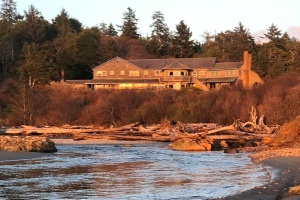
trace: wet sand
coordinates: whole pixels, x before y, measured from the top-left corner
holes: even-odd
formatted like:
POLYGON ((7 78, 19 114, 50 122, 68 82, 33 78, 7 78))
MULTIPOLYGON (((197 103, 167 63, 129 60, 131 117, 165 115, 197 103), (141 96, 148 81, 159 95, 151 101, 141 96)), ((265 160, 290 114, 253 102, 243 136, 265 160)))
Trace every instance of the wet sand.
POLYGON ((289 189, 289 188, 300 184, 300 157, 276 157, 272 158, 269 158, 260 162, 262 164, 267 167, 271 167, 274 174, 273 180, 268 184, 234 195, 221 199, 228 200, 274 200, 278 199, 293 200, 300 200, 300 195, 287 196, 286 193, 289 189))
POLYGON ((0 161, 18 160, 27 159, 39 158, 40 157, 49 155, 49 153, 45 153, 31 152, 0 152, 0 161))

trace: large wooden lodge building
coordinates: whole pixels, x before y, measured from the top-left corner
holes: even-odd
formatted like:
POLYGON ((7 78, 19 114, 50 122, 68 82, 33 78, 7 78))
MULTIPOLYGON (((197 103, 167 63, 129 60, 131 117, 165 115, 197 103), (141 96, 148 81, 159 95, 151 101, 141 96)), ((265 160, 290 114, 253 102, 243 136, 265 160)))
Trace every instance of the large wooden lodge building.
POLYGON ((93 69, 93 80, 66 80, 65 82, 69 84, 80 85, 85 85, 90 88, 95 89, 161 89, 168 88, 179 89, 187 87, 195 87, 205 91, 212 89, 218 89, 225 85, 231 86, 240 83, 245 87, 251 87, 256 84, 260 84, 264 82, 256 73, 251 70, 252 55, 245 51, 244 54, 244 60, 240 62, 226 62, 218 63, 216 57, 196 58, 180 58, 158 59, 147 59, 125 60, 119 57, 116 57, 98 66, 93 69))

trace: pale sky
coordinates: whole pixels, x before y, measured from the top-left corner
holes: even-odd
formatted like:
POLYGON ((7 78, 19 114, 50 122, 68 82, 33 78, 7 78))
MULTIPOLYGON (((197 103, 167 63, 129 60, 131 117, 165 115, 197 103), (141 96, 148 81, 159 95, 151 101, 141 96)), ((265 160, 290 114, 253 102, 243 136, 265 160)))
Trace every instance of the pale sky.
POLYGON ((276 25, 283 33, 288 32, 291 37, 296 37, 300 40, 300 0, 251 0, 247 1, 239 0, 15 0, 19 13, 22 14, 27 10, 30 5, 34 5, 49 22, 58 15, 63 8, 68 12, 69 16, 78 20, 86 27, 90 27, 98 25, 103 22, 108 24, 111 23, 117 28, 115 25, 122 25, 123 19, 123 13, 127 11, 128 6, 134 11, 138 20, 138 32, 143 36, 150 35, 152 29, 149 25, 153 22, 152 17, 155 11, 160 11, 164 14, 165 22, 172 31, 176 30, 176 24, 179 24, 180 20, 184 20, 185 24, 189 27, 193 34, 192 38, 199 41, 203 41, 203 35, 206 31, 212 34, 228 30, 233 30, 241 22, 252 34, 256 39, 263 35, 272 24, 276 25))

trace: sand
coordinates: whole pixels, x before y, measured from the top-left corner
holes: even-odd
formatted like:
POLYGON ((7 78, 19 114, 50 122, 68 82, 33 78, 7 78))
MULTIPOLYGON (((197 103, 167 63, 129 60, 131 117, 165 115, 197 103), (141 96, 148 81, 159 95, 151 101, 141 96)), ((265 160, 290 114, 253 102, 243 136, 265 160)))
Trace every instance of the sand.
POLYGON ((27 159, 31 159, 40 157, 44 156, 49 155, 49 153, 45 153, 31 152, 0 152, 0 161, 18 160, 27 159))

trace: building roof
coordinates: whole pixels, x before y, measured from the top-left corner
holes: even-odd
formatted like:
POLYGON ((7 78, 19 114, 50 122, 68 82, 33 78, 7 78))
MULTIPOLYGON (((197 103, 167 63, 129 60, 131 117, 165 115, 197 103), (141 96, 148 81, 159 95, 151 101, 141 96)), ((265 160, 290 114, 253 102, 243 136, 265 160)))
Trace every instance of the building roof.
POLYGON ((68 84, 70 84, 75 85, 73 84, 77 85, 75 84, 81 85, 86 84, 84 83, 90 80, 65 80, 64 82, 68 84))
POLYGON ((219 70, 233 69, 237 69, 241 67, 242 66, 242 62, 225 62, 221 63, 216 63, 214 67, 214 69, 219 70))
POLYGON ((191 68, 187 67, 187 66, 177 62, 173 63, 172 63, 162 68, 163 70, 170 69, 186 69, 191 70, 191 68))
POLYGON ((239 77, 231 77, 227 78, 209 78, 204 82, 207 83, 229 83, 236 82, 238 78, 239 77))
POLYGON ((156 79, 142 79, 136 78, 138 79, 93 79, 85 82, 85 84, 116 84, 125 83, 123 84, 130 83, 159 83, 159 79, 158 78, 156 79))
POLYGON ((129 60, 127 61, 143 69, 161 69, 173 63, 180 63, 183 65, 187 66, 187 67, 192 69, 203 68, 213 68, 216 62, 216 57, 208 57, 204 58, 179 58, 159 59, 145 59, 129 60))

